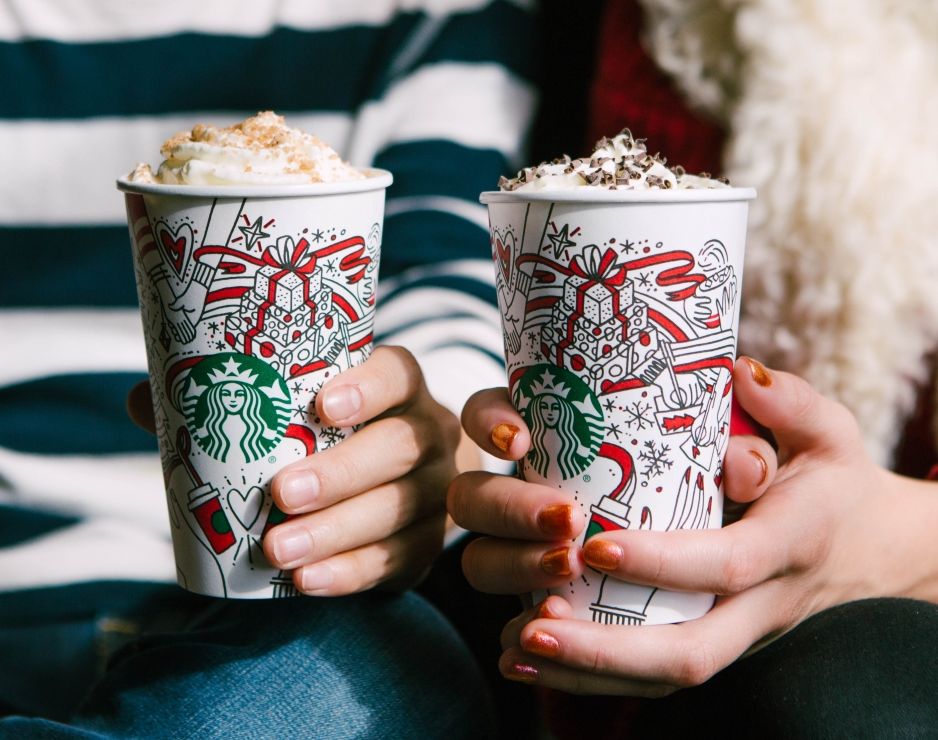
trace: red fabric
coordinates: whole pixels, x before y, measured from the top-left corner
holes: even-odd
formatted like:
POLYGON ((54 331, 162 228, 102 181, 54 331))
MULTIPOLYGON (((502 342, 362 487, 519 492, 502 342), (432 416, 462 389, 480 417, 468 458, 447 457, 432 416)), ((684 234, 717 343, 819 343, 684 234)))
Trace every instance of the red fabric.
POLYGON ((690 173, 705 171, 715 175, 720 174, 724 131, 710 119, 690 109, 679 92, 644 50, 641 41, 643 14, 636 0, 616 0, 605 4, 599 37, 597 66, 591 90, 588 146, 603 136, 612 136, 627 126, 637 138, 646 138, 649 151, 663 153, 672 165, 682 165, 690 173))

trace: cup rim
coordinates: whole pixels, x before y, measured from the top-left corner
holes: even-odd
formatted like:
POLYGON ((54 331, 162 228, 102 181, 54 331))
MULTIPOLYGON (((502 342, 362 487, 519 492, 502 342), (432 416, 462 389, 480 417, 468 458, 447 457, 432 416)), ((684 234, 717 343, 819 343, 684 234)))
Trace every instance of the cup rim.
POLYGON ((531 202, 592 203, 598 204, 615 203, 675 203, 748 201, 756 198, 756 190, 750 187, 664 189, 634 190, 611 190, 584 186, 579 188, 523 191, 485 191, 480 194, 479 201, 484 204, 497 203, 531 202))
POLYGON ((365 179, 297 185, 248 185, 242 184, 201 186, 154 183, 145 183, 131 182, 126 176, 116 179, 116 189, 126 193, 153 195, 222 198, 239 198, 243 197, 260 198, 282 198, 320 196, 363 192, 385 189, 393 183, 393 176, 391 172, 377 168, 361 168, 368 175, 365 179))

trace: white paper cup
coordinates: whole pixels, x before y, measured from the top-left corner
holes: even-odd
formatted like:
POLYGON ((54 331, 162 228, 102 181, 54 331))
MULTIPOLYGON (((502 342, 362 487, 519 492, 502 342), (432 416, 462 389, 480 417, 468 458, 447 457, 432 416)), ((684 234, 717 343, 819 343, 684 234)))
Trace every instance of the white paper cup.
POLYGON ((370 353, 385 191, 392 179, 390 173, 375 170, 366 180, 301 186, 205 187, 138 184, 119 179, 117 186, 125 195, 179 585, 195 593, 228 598, 274 598, 296 595, 289 574, 268 565, 260 544, 267 529, 286 518, 273 504, 268 482, 286 464, 337 444, 353 430, 324 427, 315 413, 315 397, 322 384, 343 370, 363 362, 370 353))
MULTIPOLYGON (((580 543, 602 531, 620 529, 671 530, 721 527, 723 503, 722 466, 729 433, 731 370, 735 358, 748 203, 756 195, 753 189, 618 191, 585 189, 561 191, 483 193, 480 200, 487 205, 511 399, 531 431, 532 449, 519 464, 524 479, 566 490, 576 496, 585 525, 580 543)), ((588 568, 583 577, 551 592, 567 598, 580 618, 615 624, 655 624, 679 622, 701 616, 711 608, 714 595, 675 592, 627 583, 588 568)))

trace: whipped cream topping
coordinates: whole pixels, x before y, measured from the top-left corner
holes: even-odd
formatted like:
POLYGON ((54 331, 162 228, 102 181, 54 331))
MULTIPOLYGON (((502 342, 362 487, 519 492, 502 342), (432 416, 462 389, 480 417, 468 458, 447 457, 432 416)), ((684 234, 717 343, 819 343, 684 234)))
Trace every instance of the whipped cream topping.
POLYGON ((367 175, 343 161, 335 151, 316 136, 288 127, 283 117, 268 110, 226 128, 197 123, 190 131, 180 132, 165 142, 160 151, 164 159, 155 175, 148 164, 139 164, 128 177, 131 181, 141 183, 204 185, 280 185, 346 181, 363 179, 367 175))
POLYGON ((566 155, 554 160, 520 170, 515 178, 501 177, 498 187, 504 191, 518 191, 565 189, 588 187, 633 190, 662 189, 719 188, 729 187, 727 180, 713 178, 707 173, 688 175, 680 165, 669 169, 663 156, 648 154, 644 139, 635 139, 627 128, 612 138, 603 138, 596 143, 594 152, 588 157, 573 159, 566 155))

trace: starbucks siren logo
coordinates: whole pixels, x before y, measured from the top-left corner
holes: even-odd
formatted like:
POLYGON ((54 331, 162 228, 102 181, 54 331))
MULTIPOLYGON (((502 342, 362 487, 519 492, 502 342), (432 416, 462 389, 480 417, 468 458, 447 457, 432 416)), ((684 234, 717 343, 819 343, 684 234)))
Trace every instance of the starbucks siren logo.
POLYGON ((289 418, 290 391, 279 374, 259 359, 238 353, 223 353, 202 360, 191 371, 183 397, 186 422, 193 439, 206 454, 219 461, 251 463, 269 453, 281 440, 289 418))
POLYGON ((531 431, 532 447, 526 458, 528 463, 541 477, 570 479, 587 469, 595 458, 603 439, 604 417, 598 400, 590 388, 573 373, 553 365, 539 364, 528 369, 518 382, 514 390, 514 403, 531 431))

